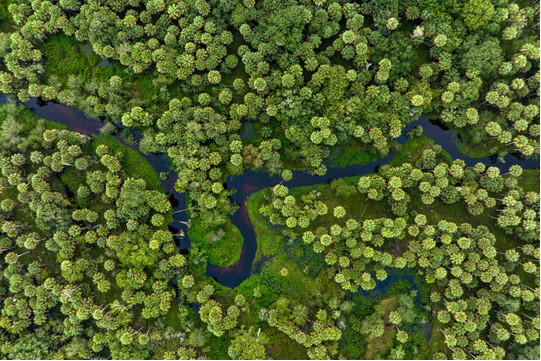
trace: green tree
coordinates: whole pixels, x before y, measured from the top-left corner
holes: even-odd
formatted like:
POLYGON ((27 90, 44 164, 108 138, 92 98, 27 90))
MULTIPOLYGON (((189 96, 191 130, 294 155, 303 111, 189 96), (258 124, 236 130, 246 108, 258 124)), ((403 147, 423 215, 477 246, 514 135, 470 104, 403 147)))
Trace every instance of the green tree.
POLYGON ((265 348, 265 344, 267 343, 267 339, 265 335, 261 333, 261 329, 255 332, 252 328, 246 329, 242 326, 240 330, 231 342, 231 344, 228 349, 229 356, 233 359, 244 359, 261 360, 267 358, 265 348))
POLYGON ((495 10, 494 6, 490 0, 468 0, 463 6, 461 14, 467 27, 472 31, 480 29, 486 26, 490 20, 492 20, 494 16, 495 10))

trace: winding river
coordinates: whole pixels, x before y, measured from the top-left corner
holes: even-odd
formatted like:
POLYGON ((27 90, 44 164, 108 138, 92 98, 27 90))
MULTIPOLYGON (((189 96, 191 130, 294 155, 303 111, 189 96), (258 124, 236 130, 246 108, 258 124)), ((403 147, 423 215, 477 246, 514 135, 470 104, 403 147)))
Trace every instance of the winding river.
MULTIPOLYGON (((248 215, 247 206, 247 196, 264 188, 271 187, 281 182, 281 177, 277 175, 273 176, 267 173, 248 170, 240 176, 229 176, 226 181, 227 188, 238 190, 231 198, 239 205, 239 210, 231 216, 231 220, 239 229, 244 239, 241 256, 237 263, 229 267, 224 267, 208 264, 207 275, 213 277, 222 285, 234 288, 250 276, 257 249, 256 236, 248 215)), ((418 120, 409 124, 404 130, 403 134, 420 124, 423 128, 423 134, 437 143, 455 159, 462 159, 469 167, 481 162, 489 166, 498 167, 502 172, 506 172, 511 165, 518 164, 525 169, 539 168, 539 159, 525 159, 508 153, 502 160, 495 156, 479 158, 471 158, 461 152, 457 145, 457 136, 444 125, 421 116, 418 120)), ((32 98, 23 105, 42 118, 67 125, 70 130, 89 135, 95 135, 99 133, 104 123, 89 118, 81 111, 65 105, 53 102, 46 102, 36 98, 32 98)), ((282 183, 290 188, 329 182, 331 179, 352 176, 359 176, 373 173, 380 166, 389 162, 395 153, 391 153, 384 157, 365 165, 353 165, 342 167, 329 167, 325 176, 318 176, 299 171, 294 171, 292 180, 282 183)), ((161 182, 162 187, 170 194, 170 198, 174 211, 186 208, 186 201, 185 194, 173 190, 177 175, 173 175, 161 182)), ((141 153, 158 172, 170 172, 170 165, 165 156, 157 154, 147 154, 141 153)), ((168 226, 173 233, 183 230, 187 235, 186 227, 182 222, 189 221, 186 212, 180 212, 173 215, 175 220, 168 226)), ((186 235, 184 238, 177 239, 180 249, 185 250, 191 245, 186 235)), ((396 140, 403 145, 407 141, 407 136, 403 135, 396 140)), ((9 98, 2 94, 0 98, 0 105, 8 102, 9 98)), ((128 145, 121 137, 117 136, 120 141, 133 149, 138 150, 136 146, 128 145)))

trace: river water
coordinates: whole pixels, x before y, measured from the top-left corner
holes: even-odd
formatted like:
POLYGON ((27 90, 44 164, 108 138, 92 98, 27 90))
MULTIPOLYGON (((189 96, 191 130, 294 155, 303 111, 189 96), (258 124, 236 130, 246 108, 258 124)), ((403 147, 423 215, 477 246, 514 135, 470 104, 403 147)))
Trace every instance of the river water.
MULTIPOLYGON (((240 231, 244 239, 241 256, 237 263, 229 267, 224 267, 208 264, 207 275, 213 277, 223 285, 233 288, 249 277, 252 271, 252 263, 255 257, 257 249, 256 236, 248 215, 246 204, 249 195, 262 189, 276 185, 282 181, 281 176, 249 170, 238 176, 229 176, 226 181, 226 188, 238 190, 231 198, 239 206, 239 210, 231 216, 231 220, 240 231)), ((495 157, 471 158, 461 152, 457 145, 457 135, 443 124, 421 116, 418 120, 410 124, 404 129, 403 134, 420 124, 423 128, 423 134, 428 138, 432 139, 455 159, 462 159, 469 167, 481 162, 489 166, 497 167, 503 172, 507 172, 510 166, 514 164, 520 165, 525 169, 539 168, 539 159, 526 159, 508 153, 502 160, 495 157)), ((42 101, 36 98, 32 98, 23 105, 42 118, 67 125, 70 130, 89 135, 97 135, 104 123, 89 118, 79 110, 59 103, 42 101)), ((360 176, 375 172, 379 166, 388 163, 395 153, 391 153, 386 156, 365 165, 356 164, 343 167, 329 167, 326 175, 322 176, 313 175, 299 171, 294 171, 292 180, 282 183, 289 188, 325 183, 333 179, 351 176, 360 176)), ((175 234, 182 230, 186 237, 175 237, 181 250, 187 250, 190 245, 185 224, 189 219, 185 211, 173 214, 174 220, 169 226, 170 230, 175 234)), ((171 174, 169 178, 161 182, 162 187, 170 194, 170 198, 174 211, 186 209, 186 200, 185 193, 179 193, 173 189, 177 178, 176 174, 171 174)), ((158 172, 170 172, 170 164, 164 155, 158 154, 147 154, 141 153, 158 172)), ((8 96, 0 94, 0 104, 8 103, 8 96)), ((138 151, 137 146, 126 144, 123 138, 116 136, 122 143, 138 151)), ((396 140, 403 145, 407 141, 407 137, 403 135, 396 140)))

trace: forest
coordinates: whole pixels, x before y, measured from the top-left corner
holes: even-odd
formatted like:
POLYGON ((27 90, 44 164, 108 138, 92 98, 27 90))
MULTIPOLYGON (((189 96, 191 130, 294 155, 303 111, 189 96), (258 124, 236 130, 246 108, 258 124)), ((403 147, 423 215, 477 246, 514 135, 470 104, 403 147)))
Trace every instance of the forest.
POLYGON ((529 0, 0 0, 0 358, 5 359, 499 359, 540 359, 540 3, 529 0))

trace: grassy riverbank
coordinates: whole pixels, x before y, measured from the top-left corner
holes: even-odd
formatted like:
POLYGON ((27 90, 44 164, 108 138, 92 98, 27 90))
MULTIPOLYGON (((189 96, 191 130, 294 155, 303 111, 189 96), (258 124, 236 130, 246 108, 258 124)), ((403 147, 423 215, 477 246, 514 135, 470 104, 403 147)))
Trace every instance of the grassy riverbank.
MULTIPOLYGON (((290 193, 297 198, 310 192, 315 191, 320 193, 319 200, 323 201, 330 210, 339 205, 344 207, 348 216, 357 219, 379 218, 392 215, 386 202, 366 200, 360 203, 358 197, 350 196, 357 193, 356 186, 360 176, 353 176, 336 180, 333 186, 326 184, 318 184, 311 186, 297 187, 290 189, 290 193)), ((261 261, 272 257, 280 253, 283 249, 288 239, 279 228, 270 224, 267 219, 260 214, 259 208, 266 203, 266 198, 270 189, 266 188, 249 196, 247 206, 250 218, 257 236, 258 248, 254 262, 254 266, 261 261)), ((397 166, 405 162, 415 162, 420 156, 423 150, 432 146, 434 142, 426 137, 415 137, 409 139, 407 143, 401 147, 389 163, 389 166, 397 166)), ((328 225, 335 220, 331 213, 317 218, 306 230, 314 230, 320 226, 328 225)))
MULTIPOLYGON (((321 274, 318 267, 323 258, 302 246, 305 244, 286 228, 270 224, 268 220, 260 214, 259 208, 267 203, 268 195, 271 190, 267 188, 257 192, 248 197, 248 212, 256 234, 258 247, 253 268, 253 272, 262 274, 253 276, 242 285, 254 283, 265 274, 274 274, 277 278, 281 269, 288 269, 288 277, 292 277, 300 288, 305 287, 307 274, 314 272, 315 275, 321 274), (319 261, 300 263, 300 260, 309 258, 311 256, 319 261)), ((290 194, 299 200, 301 196, 316 191, 319 195, 319 200, 323 201, 330 210, 339 205, 345 208, 348 217, 360 220, 394 216, 386 202, 358 199, 356 187, 359 176, 338 179, 329 184, 319 184, 312 186, 297 187, 290 189, 290 194)), ((470 223, 475 226, 484 225, 495 235, 497 249, 508 249, 513 247, 515 243, 512 237, 499 228, 492 217, 498 212, 494 209, 489 209, 473 219, 463 200, 450 205, 437 200, 429 205, 422 203, 418 195, 411 197, 409 208, 426 215, 429 224, 436 224, 441 220, 451 221, 457 224, 470 223)), ((424 137, 413 137, 408 140, 385 167, 393 167, 408 162, 413 164, 419 159, 425 149, 433 147, 434 142, 424 137)), ((432 336, 426 348, 432 354, 446 347, 443 341, 443 335, 439 330, 442 325, 435 316, 439 310, 439 303, 432 310, 432 336)), ((525 191, 539 191, 539 169, 525 170, 518 181, 525 191)), ((377 345, 368 343, 365 356, 372 358, 384 354, 383 349, 388 350, 394 329, 389 330, 377 345)), ((306 230, 315 231, 318 227, 333 224, 343 225, 343 221, 339 221, 331 213, 317 218, 306 230)), ((399 242, 399 248, 402 252, 407 246, 407 238, 399 242)), ((441 287, 433 283, 430 287, 430 292, 442 291, 441 287)), ((441 156, 443 161, 452 162, 450 155, 444 152, 441 156)))
POLYGON ((203 225, 198 218, 193 218, 188 232, 188 236, 191 243, 200 247, 205 250, 209 258, 209 263, 223 267, 232 266, 239 260, 241 253, 244 240, 238 228, 228 219, 224 225, 215 229, 209 229, 203 225))

